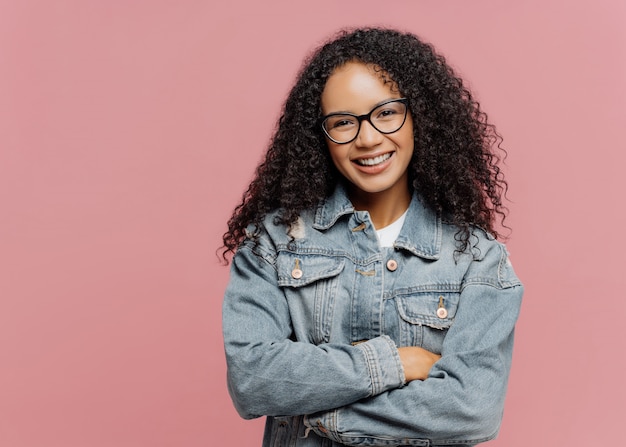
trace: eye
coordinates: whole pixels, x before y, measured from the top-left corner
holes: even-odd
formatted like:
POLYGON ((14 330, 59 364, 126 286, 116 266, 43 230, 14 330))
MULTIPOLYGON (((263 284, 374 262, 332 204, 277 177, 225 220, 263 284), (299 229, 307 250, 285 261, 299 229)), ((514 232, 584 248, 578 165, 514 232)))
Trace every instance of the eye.
POLYGON ((338 121, 334 123, 333 127, 337 128, 338 127, 348 126, 352 124, 353 124, 353 122, 349 120, 344 120, 338 121))
POLYGON ((398 115, 398 111, 392 108, 387 108, 380 110, 375 114, 374 119, 378 121, 383 121, 391 119, 398 115))
POLYGON ((404 115, 405 107, 403 103, 399 102, 389 102, 391 103, 385 104, 374 110, 372 118, 377 121, 385 121, 394 120, 404 115))
POLYGON ((340 130, 346 129, 356 125, 356 119, 348 115, 339 115, 335 116, 327 117, 325 124, 326 129, 331 130, 335 129, 340 130))

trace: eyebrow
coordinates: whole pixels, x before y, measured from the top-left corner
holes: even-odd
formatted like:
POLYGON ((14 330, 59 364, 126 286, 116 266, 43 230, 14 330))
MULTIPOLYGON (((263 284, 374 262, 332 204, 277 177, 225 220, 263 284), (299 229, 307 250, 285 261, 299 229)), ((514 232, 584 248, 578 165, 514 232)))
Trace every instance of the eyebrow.
MULTIPOLYGON (((403 99, 402 98, 401 96, 397 97, 392 97, 382 100, 369 109, 369 110, 366 114, 371 112, 371 111, 384 104, 385 103, 399 99, 403 99)), ((340 114, 347 114, 351 115, 360 116, 359 114, 346 110, 341 110, 339 111, 331 112, 323 115, 326 116, 340 114)))

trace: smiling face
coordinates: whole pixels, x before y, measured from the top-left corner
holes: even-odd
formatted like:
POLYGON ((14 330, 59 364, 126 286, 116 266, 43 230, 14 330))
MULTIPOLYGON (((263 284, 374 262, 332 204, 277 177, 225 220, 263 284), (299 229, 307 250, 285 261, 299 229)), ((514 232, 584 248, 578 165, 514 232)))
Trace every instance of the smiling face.
MULTIPOLYGON (((334 164, 338 170, 348 181, 350 198, 358 208, 358 203, 371 203, 379 200, 408 202, 410 198, 407 169, 413 153, 414 140, 412 119, 409 111, 404 125, 394 133, 384 134, 375 129, 366 119, 362 121, 359 133, 354 140, 346 144, 338 144, 327 138, 327 145, 334 164)), ((342 112, 347 112, 358 116, 366 114, 379 105, 390 100, 402 98, 392 82, 383 80, 382 73, 374 71, 373 67, 357 62, 350 62, 337 68, 328 79, 321 97, 323 115, 342 112)))

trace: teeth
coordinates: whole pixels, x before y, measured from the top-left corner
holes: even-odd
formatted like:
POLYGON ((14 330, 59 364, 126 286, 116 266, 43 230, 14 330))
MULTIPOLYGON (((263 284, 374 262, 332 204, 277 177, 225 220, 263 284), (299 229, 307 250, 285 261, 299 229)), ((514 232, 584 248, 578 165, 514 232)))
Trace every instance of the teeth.
POLYGON ((356 160, 357 163, 361 165, 368 166, 373 166, 381 163, 385 161, 391 157, 391 153, 387 153, 374 158, 366 159, 360 159, 356 160))

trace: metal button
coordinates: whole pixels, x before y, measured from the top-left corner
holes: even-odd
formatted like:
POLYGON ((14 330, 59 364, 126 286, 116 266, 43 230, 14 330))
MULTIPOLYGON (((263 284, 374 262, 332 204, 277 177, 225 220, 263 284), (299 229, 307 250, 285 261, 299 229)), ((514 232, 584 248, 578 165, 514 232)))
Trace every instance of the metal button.
POLYGON ((391 259, 387 261, 386 266, 388 270, 393 272, 394 271, 397 269, 398 265, 397 261, 391 259))
POLYGON ((443 296, 439 296, 439 303, 438 308, 436 312, 437 316, 441 319, 445 319, 448 315, 448 312, 444 304, 444 298, 443 296))
POLYGON ((300 279, 303 275, 303 273, 301 269, 296 268, 292 270, 291 274, 292 278, 296 279, 300 279))

